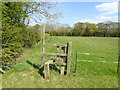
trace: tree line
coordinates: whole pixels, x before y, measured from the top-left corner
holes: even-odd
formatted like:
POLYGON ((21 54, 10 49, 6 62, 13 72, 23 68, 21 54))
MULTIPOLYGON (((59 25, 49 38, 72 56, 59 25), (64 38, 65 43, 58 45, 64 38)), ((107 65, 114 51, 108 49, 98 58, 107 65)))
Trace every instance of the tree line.
POLYGON ((116 22, 109 21, 105 22, 101 22, 97 24, 86 22, 78 22, 74 24, 74 27, 70 27, 69 25, 65 24, 57 24, 59 25, 51 24, 44 24, 46 25, 46 29, 47 31, 46 32, 50 34, 52 36, 88 36, 103 37, 118 37, 120 36, 120 32, 118 32, 118 23, 116 22))

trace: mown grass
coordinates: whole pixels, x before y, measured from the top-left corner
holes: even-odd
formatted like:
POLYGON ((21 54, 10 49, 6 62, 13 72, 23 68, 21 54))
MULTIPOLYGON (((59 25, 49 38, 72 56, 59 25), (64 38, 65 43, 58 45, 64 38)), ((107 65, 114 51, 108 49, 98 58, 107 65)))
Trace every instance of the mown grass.
MULTIPOLYGON (((93 62, 82 62, 78 61, 77 66, 77 73, 73 73, 75 64, 75 53, 76 49, 79 53, 90 53, 90 55, 84 54, 78 54, 78 60, 82 60, 99 61, 104 61, 117 62, 118 60, 118 38, 97 37, 96 37, 51 37, 45 41, 47 42, 45 43, 54 43, 58 42, 62 43, 66 43, 70 41, 72 41, 72 49, 71 68, 71 74, 69 75, 60 75, 59 73, 52 70, 50 72, 50 80, 46 80, 40 75, 40 71, 38 68, 39 65, 40 67, 40 42, 37 47, 34 47, 30 49, 25 51, 25 52, 27 55, 27 56, 22 58, 13 68, 2 75, 3 79, 2 80, 2 84, 3 88, 116 88, 118 87, 117 68, 117 63, 113 63, 93 62)), ((56 52, 56 48, 52 47, 46 47, 46 51, 49 52, 56 52)))

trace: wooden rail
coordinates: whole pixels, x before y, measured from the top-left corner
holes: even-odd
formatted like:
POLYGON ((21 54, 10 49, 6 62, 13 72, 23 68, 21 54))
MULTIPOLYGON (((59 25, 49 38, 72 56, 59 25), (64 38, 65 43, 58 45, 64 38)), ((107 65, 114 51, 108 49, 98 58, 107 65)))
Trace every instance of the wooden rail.
POLYGON ((63 54, 57 53, 44 53, 44 55, 50 55, 61 56, 67 56, 67 54, 63 54))
POLYGON ((65 44, 45 44, 45 46, 56 46, 67 47, 67 45, 65 44))

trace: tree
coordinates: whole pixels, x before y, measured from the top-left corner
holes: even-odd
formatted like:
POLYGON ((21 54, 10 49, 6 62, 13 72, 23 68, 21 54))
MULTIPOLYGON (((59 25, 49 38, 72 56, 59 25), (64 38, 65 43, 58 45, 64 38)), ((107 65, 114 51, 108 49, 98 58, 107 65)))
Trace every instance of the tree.
POLYGON ((81 22, 77 22, 74 26, 74 35, 81 36, 82 36, 85 31, 85 24, 81 22))
POLYGON ((44 18, 51 19, 57 15, 50 12, 50 10, 53 6, 54 7, 53 3, 45 2, 3 2, 1 3, 2 7, 2 31, 3 29, 2 36, 2 60, 3 58, 2 62, 3 68, 4 66, 8 66, 12 63, 15 62, 16 58, 20 55, 25 47, 30 47, 37 42, 40 38, 39 32, 35 31, 32 30, 27 28, 27 27, 30 22, 31 16, 36 14, 38 16, 38 20, 34 19, 36 18, 34 17, 31 18, 37 21, 37 22, 41 22, 42 18, 44 18))

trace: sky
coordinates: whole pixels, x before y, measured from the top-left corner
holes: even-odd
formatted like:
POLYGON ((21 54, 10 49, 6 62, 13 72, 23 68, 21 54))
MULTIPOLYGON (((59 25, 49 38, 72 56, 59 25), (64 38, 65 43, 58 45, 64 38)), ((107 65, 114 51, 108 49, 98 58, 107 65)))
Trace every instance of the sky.
MULTIPOLYGON (((58 3, 55 10, 57 11, 55 12, 61 12, 62 16, 62 18, 57 19, 57 22, 64 24, 67 24, 71 26, 72 27, 73 27, 75 23, 80 22, 86 22, 95 23, 109 21, 113 21, 117 22, 118 20, 118 2, 58 2, 58 3)), ((31 24, 32 25, 36 23, 33 22, 29 24, 31 24)))

